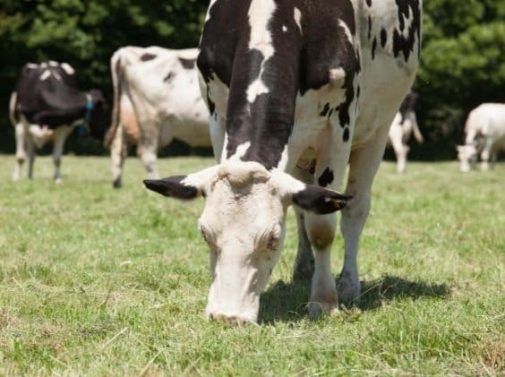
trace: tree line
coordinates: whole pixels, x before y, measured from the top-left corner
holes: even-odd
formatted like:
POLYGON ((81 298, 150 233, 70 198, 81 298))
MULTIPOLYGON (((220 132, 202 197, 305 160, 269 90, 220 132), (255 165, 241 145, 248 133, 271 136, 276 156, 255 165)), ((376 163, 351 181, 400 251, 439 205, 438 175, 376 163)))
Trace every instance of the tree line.
MULTIPOLYGON (((100 88, 111 102, 112 92, 109 65, 110 57, 115 50, 126 45, 157 45, 168 48, 183 48, 197 46, 208 0, 176 0, 153 2, 126 0, 0 0, 0 49, 2 53, 2 66, 0 74, 0 152, 11 153, 14 149, 14 135, 8 119, 8 99, 23 65, 27 62, 39 62, 50 59, 69 62, 77 71, 81 89, 100 88)), ((423 44, 421 66, 414 88, 420 95, 417 111, 420 125, 427 141, 421 148, 414 146, 412 156, 424 159, 450 158, 454 156, 454 146, 462 140, 464 121, 469 110, 483 102, 505 102, 505 0, 425 0, 424 5, 423 44)), ((70 143, 68 148, 81 153, 105 153, 99 145, 88 140, 83 143, 70 143)))

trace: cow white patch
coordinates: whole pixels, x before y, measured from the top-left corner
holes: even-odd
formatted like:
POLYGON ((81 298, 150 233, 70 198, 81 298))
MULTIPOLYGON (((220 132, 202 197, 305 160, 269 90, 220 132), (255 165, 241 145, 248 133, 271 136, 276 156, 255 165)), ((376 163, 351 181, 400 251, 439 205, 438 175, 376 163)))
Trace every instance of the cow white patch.
POLYGON ((75 71, 71 65, 67 63, 63 63, 62 62, 61 67, 68 75, 72 75, 75 74, 75 71))
POLYGON ((26 67, 30 69, 35 69, 39 67, 38 64, 32 63, 27 63, 26 67))
POLYGON ((248 87, 247 92, 247 98, 250 103, 254 102, 257 96, 268 93, 268 89, 260 78, 258 78, 248 87))
POLYGON ((251 144, 249 141, 239 145, 236 149, 236 153, 229 158, 231 160, 236 160, 242 158, 247 152, 251 144))
POLYGON ((346 74, 345 75, 345 70, 342 68, 336 68, 334 69, 330 69, 329 72, 329 76, 330 82, 334 83, 336 82, 340 82, 344 81, 346 74))
POLYGON ((289 31, 288 30, 287 26, 283 25, 282 27, 282 31, 285 32, 289 31))
POLYGON ((339 20, 339 26, 343 29, 346 36, 349 42, 349 43, 353 44, 353 39, 352 34, 348 26, 343 20, 339 20))
POLYGON ((51 71, 47 70, 46 70, 40 75, 39 79, 42 81, 45 81, 47 79, 51 76, 51 71))
POLYGON ((294 11, 294 18, 295 22, 299 29, 301 34, 303 34, 303 32, 301 24, 301 16, 302 18, 301 11, 297 8, 295 6, 294 11))
POLYGON ((253 103, 257 96, 257 95, 268 92, 266 85, 262 82, 262 77, 266 61, 272 57, 274 53, 274 49, 271 34, 269 30, 269 22, 276 8, 275 2, 271 0, 253 0, 251 3, 248 14, 251 31, 249 46, 250 50, 257 50, 263 55, 263 59, 258 77, 249 87, 247 91, 248 101, 253 103))
POLYGON ((288 152, 288 145, 286 145, 283 150, 282 155, 281 153, 281 158, 277 166, 277 170, 278 169, 281 171, 285 171, 288 163, 288 157, 289 159, 288 152))

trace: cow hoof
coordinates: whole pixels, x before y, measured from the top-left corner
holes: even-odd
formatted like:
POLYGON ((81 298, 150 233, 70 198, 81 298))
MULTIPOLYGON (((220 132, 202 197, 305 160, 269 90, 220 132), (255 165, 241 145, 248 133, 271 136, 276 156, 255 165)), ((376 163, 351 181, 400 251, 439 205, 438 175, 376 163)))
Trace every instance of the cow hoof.
POLYGON ((113 182, 113 187, 114 189, 118 189, 122 187, 122 183, 120 179, 115 179, 113 182))
POLYGON ((341 302, 348 303, 354 302, 358 300, 360 296, 361 292, 361 288, 359 280, 355 281, 349 279, 341 278, 337 285, 337 290, 339 299, 341 302))
POLYGON ((320 316, 338 314, 338 306, 336 301, 329 303, 311 301, 313 302, 309 302, 307 306, 310 318, 315 319, 322 317, 320 316))
POLYGON ((63 180, 60 178, 56 178, 55 180, 54 178, 54 183, 58 185, 62 184, 63 180))

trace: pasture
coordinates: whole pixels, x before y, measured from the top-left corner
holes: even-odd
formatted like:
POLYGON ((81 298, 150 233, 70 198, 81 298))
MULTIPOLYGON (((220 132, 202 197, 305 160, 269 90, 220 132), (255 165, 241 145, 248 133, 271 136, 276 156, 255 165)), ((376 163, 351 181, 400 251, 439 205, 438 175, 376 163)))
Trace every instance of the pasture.
MULTIPOLYGON (((409 163, 405 176, 396 175, 394 163, 383 163, 374 187, 373 208, 363 235, 359 258, 363 296, 356 306, 342 309, 338 315, 311 321, 307 316, 308 284, 292 284, 290 279, 296 244, 294 215, 290 210, 285 248, 266 291, 262 296, 259 325, 232 328, 206 320, 203 316, 209 284, 208 253, 196 227, 203 200, 183 204, 146 191, 140 183, 145 173, 137 160, 127 160, 123 190, 115 191, 111 189, 108 158, 64 157, 63 164, 64 183, 56 186, 52 181, 52 161, 47 157, 37 159, 34 182, 24 180, 17 184, 10 182, 14 156, 0 156, 0 376, 66 375, 107 376, 219 375, 306 376, 389 375, 505 375, 505 163, 488 173, 460 174, 456 162, 430 164, 409 163)), ((211 159, 177 158, 159 160, 161 175, 184 174, 213 163, 211 159)), ((333 272, 338 275, 342 263, 341 238, 334 243, 333 272)))

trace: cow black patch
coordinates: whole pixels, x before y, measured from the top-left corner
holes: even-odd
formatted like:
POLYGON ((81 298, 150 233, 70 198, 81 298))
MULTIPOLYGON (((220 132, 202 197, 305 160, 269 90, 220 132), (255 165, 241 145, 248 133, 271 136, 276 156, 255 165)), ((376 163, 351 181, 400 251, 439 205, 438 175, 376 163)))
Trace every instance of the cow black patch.
POLYGON ((164 82, 167 82, 171 80, 173 76, 173 72, 168 72, 166 76, 163 79, 164 82))
POLYGON ((328 168, 326 168, 318 180, 318 184, 323 187, 326 187, 333 182, 334 178, 334 173, 328 168))
POLYGON ((402 52, 406 62, 409 59, 410 55, 413 52, 416 36, 418 41, 418 55, 420 52, 420 44, 421 36, 420 38, 421 24, 421 13, 419 0, 395 0, 398 8, 399 26, 400 30, 394 30, 393 37, 393 52, 395 57, 398 57, 402 52), (406 36, 404 36, 405 23, 405 19, 409 18, 411 14, 413 18, 406 36))
POLYGON ((178 59, 181 64, 183 67, 184 68, 189 70, 194 68, 196 63, 196 59, 187 59, 179 57, 178 59))
POLYGON ((367 3, 368 7, 371 7, 372 5, 372 0, 366 0, 366 5, 367 3))
POLYGON ((380 36, 381 42, 381 46, 384 48, 387 42, 387 33, 385 29, 383 27, 381 30, 380 36))
POLYGON ((343 132, 343 137, 342 135, 343 142, 348 142, 350 137, 350 133, 349 128, 345 128, 343 132))
POLYGON ((320 113, 319 115, 322 117, 325 117, 328 113, 330 108, 329 103, 326 103, 323 108, 323 109, 320 113))
POLYGON ((377 45, 377 39, 378 38, 374 37, 374 40, 373 40, 371 52, 372 56, 372 60, 376 59, 375 58, 375 56, 377 45))
POLYGON ((152 60, 156 58, 158 56, 155 54, 149 53, 145 53, 141 55, 140 60, 144 62, 152 60))
POLYGON ((371 38, 372 32, 372 20, 371 16, 368 16, 368 40, 372 39, 371 38))

